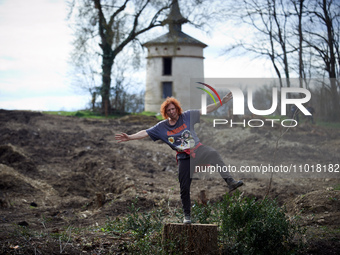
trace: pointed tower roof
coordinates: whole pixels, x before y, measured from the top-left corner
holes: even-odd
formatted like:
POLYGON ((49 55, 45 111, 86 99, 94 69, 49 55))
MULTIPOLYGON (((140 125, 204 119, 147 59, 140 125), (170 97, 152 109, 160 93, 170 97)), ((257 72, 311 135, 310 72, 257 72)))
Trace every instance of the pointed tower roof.
POLYGON ((164 22, 169 25, 169 32, 171 33, 175 33, 181 31, 181 28, 182 24, 187 23, 188 21, 187 19, 183 17, 180 11, 179 7, 178 0, 173 0, 171 7, 171 9, 167 19, 164 22))
POLYGON ((169 32, 163 35, 145 43, 142 45, 147 47, 152 45, 167 44, 167 45, 172 44, 187 44, 200 46, 204 48, 208 46, 198 40, 197 40, 182 32, 182 24, 186 23, 189 21, 183 17, 180 11, 178 0, 173 0, 170 12, 167 18, 163 23, 168 24, 169 28, 169 32))

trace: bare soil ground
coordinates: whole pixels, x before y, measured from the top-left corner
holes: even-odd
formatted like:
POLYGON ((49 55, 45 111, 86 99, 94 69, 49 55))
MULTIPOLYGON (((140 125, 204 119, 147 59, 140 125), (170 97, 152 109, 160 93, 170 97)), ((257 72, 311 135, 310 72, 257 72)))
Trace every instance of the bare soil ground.
MULTIPOLYGON (((157 123, 156 117, 134 116, 126 116, 119 119, 100 120, 48 115, 37 112, 0 110, 0 254, 58 254, 62 253, 75 254, 125 254, 120 248, 121 239, 90 230, 104 224, 107 219, 126 215, 130 203, 138 196, 138 206, 143 210, 148 210, 165 205, 168 209, 181 207, 175 154, 167 145, 147 139, 125 143, 117 143, 114 139, 114 134, 120 132, 132 133, 149 127, 157 123), (67 228, 79 228, 79 235, 70 242, 62 245, 60 238, 46 243, 46 233, 51 234, 65 233, 67 241, 67 228), (28 236, 17 226, 23 226, 42 235, 28 236)), ((305 254, 340 254, 340 174, 336 167, 340 162, 340 131, 335 129, 327 129, 305 124, 285 131, 281 128, 211 128, 211 123, 203 121, 196 129, 203 143, 212 146, 218 150, 227 163, 239 169, 243 166, 279 165, 309 167, 309 173, 303 167, 303 173, 284 174, 274 173, 269 189, 270 174, 246 173, 234 173, 235 178, 243 178, 245 185, 239 189, 247 195, 261 199, 267 195, 287 207, 287 214, 292 217, 297 215, 301 216, 301 223, 308 228, 304 239, 308 247, 305 254), (316 171, 318 165, 327 169, 327 173, 320 174, 316 171), (329 164, 333 164, 334 170, 329 172, 329 164), (315 169, 312 173, 312 165, 315 169)), ((194 180, 192 184, 192 199, 197 201, 201 191, 205 189, 208 199, 215 201, 220 200, 227 190, 223 180, 209 177, 203 180, 194 180)))

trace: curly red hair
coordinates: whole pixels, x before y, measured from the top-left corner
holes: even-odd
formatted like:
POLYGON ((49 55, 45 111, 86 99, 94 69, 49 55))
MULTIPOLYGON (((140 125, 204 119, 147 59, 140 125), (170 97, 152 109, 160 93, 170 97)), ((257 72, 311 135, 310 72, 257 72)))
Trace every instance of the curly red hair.
POLYGON ((162 104, 160 110, 160 112, 165 120, 166 119, 168 118, 167 111, 166 113, 167 107, 171 104, 173 104, 177 110, 178 115, 181 115, 182 113, 182 109, 180 105, 180 102, 176 99, 172 97, 167 97, 165 101, 162 104))

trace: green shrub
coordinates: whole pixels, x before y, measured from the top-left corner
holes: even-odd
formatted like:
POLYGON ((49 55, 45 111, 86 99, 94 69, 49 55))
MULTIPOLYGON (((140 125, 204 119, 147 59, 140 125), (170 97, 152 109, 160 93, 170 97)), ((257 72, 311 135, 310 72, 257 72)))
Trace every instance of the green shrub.
POLYGON ((298 225, 291 222, 286 217, 285 212, 275 201, 267 199, 256 201, 255 198, 241 197, 240 193, 236 192, 234 196, 226 195, 222 203, 221 220, 222 220, 221 229, 221 240, 225 249, 225 253, 230 254, 293 254, 294 247, 293 242, 294 236, 302 232, 298 225))

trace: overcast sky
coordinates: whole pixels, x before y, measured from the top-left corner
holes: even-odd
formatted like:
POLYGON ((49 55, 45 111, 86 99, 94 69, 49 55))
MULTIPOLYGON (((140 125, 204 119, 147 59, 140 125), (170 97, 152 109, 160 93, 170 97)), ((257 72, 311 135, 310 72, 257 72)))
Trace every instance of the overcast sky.
MULTIPOLYGON (((65 0, 0 0, 0 109, 37 110, 69 110, 67 111, 84 109, 89 100, 89 95, 81 94, 71 86, 71 75, 68 60, 71 49, 72 34, 66 20, 67 10, 65 0)), ((209 45, 204 51, 204 57, 205 77, 215 78, 246 78, 274 77, 269 63, 262 60, 250 60, 246 56, 229 58, 220 55, 223 48, 236 36, 240 36, 239 31, 235 34, 236 29, 223 27, 216 31, 209 37, 202 32, 187 25, 183 25, 183 31, 193 37, 209 45)))

